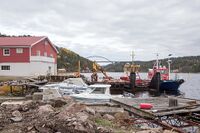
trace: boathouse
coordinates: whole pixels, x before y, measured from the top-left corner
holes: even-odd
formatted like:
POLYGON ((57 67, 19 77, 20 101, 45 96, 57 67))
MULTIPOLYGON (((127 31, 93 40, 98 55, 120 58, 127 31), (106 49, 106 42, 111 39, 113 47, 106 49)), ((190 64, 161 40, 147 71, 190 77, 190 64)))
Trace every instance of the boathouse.
POLYGON ((57 74, 57 55, 58 51, 48 38, 43 36, 38 37, 34 36, 30 37, 0 37, 0 76, 34 76, 50 74, 54 75, 57 74))

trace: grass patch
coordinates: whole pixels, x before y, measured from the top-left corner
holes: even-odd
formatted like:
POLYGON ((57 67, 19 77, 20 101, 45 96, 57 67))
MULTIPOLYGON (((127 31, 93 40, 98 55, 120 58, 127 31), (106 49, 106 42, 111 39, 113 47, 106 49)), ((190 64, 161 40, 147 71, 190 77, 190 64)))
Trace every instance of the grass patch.
POLYGON ((113 123, 111 121, 104 119, 100 118, 96 118, 95 121, 96 124, 99 125, 106 127, 113 127, 113 123))

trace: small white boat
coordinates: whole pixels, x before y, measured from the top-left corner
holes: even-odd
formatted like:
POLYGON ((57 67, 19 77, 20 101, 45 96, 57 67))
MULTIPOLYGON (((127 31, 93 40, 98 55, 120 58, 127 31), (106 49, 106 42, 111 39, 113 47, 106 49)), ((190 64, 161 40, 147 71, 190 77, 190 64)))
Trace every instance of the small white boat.
POLYGON ((71 78, 67 79, 60 83, 52 84, 48 84, 41 87, 39 88, 42 90, 50 89, 54 89, 58 90, 61 95, 64 95, 77 94, 81 93, 87 90, 88 89, 88 85, 81 79, 83 78, 71 78))
POLYGON ((111 98, 116 97, 124 97, 121 95, 111 95, 110 93, 110 89, 111 85, 103 84, 93 84, 95 85, 90 85, 88 90, 80 94, 75 94, 69 95, 78 101, 86 102, 90 102, 89 103, 91 102, 93 103, 100 102, 109 102, 111 98))

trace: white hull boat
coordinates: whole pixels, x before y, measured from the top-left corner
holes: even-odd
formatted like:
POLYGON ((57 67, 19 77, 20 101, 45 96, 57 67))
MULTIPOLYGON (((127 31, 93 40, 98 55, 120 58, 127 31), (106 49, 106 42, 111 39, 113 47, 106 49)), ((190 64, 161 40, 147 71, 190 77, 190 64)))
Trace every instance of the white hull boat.
POLYGON ((39 88, 43 90, 50 89, 54 89, 58 90, 61 95, 65 95, 78 94, 84 92, 88 89, 88 85, 86 84, 85 83, 81 78, 71 78, 67 79, 60 83, 54 84, 48 84, 41 87, 39 88))
POLYGON ((110 89, 111 85, 103 84, 93 84, 95 85, 90 85, 88 90, 80 94, 73 94, 69 96, 73 97, 75 100, 79 101, 92 103, 101 102, 99 103, 105 102, 109 102, 111 98, 116 97, 124 97, 121 95, 111 95, 110 93, 110 89))

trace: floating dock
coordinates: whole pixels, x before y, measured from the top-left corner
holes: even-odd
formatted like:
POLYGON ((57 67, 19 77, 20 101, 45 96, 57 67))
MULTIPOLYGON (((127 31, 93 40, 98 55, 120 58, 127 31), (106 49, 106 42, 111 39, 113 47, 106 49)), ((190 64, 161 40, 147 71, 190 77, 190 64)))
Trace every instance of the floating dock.
MULTIPOLYGON (((153 123, 158 125, 166 129, 168 129, 176 131, 180 133, 184 133, 191 132, 196 133, 197 129, 199 132, 200 122, 200 100, 189 99, 185 98, 171 97, 155 97, 151 98, 115 98, 111 99, 111 103, 112 102, 119 105, 129 112, 139 117, 140 117, 140 124, 142 120, 146 122, 144 123, 153 123), (148 103, 153 105, 153 108, 149 109, 140 109, 140 104, 143 103, 148 103), (177 106, 170 107, 169 104, 169 100, 172 98, 177 100, 177 106), (187 131, 188 129, 192 130, 196 130, 194 131, 187 131)), ((133 119, 132 123, 136 124, 136 119, 133 119)))

